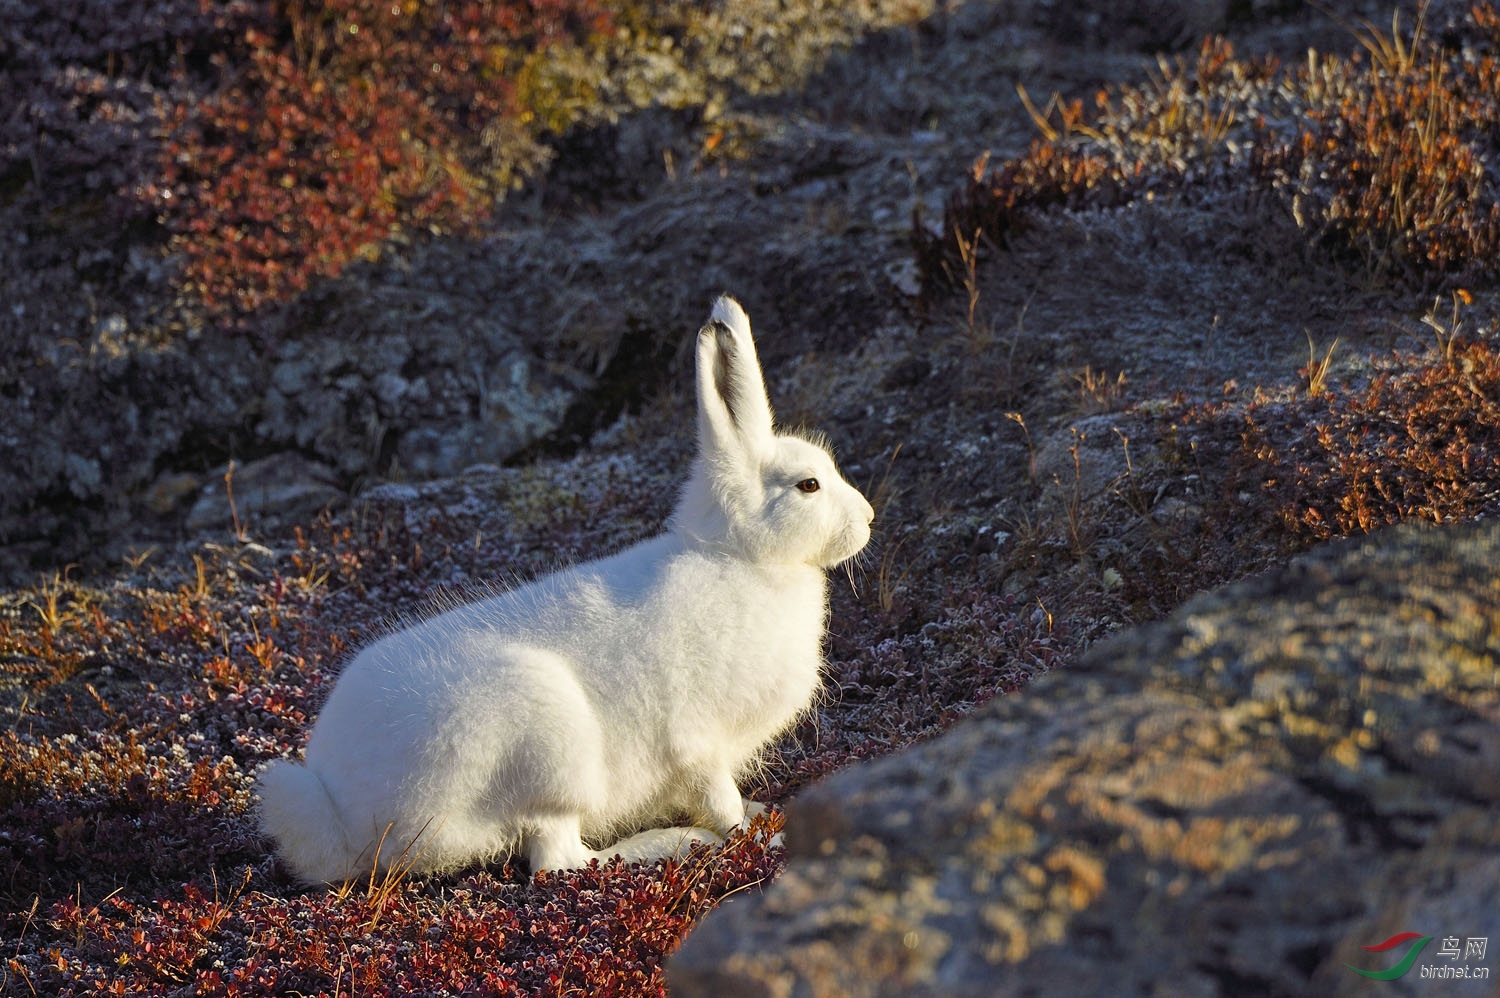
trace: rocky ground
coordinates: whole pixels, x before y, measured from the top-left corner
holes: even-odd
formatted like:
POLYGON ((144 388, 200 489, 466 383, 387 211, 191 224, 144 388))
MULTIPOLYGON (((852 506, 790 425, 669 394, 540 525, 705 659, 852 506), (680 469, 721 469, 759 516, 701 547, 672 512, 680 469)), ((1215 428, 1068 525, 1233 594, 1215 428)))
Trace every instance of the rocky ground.
MULTIPOLYGON (((1167 619, 1111 639, 1017 695, 998 699, 939 739, 884 760, 848 769, 800 796, 788 808, 788 866, 765 895, 732 902, 706 919, 670 964, 674 995, 1302 994, 1364 994, 1371 985, 1347 966, 1382 970, 1398 961, 1363 950, 1414 926, 1443 937, 1489 939, 1499 930, 1495 819, 1500 790, 1493 565, 1499 533, 1492 522, 1479 529, 1400 528, 1365 541, 1323 547, 1283 568, 1197 598, 1167 619)), ((1446 960, 1433 951, 1424 965, 1493 973, 1493 957, 1459 950, 1446 960)), ((1432 983, 1415 973, 1386 985, 1393 993, 1420 994, 1432 983)), ((1493 994, 1493 978, 1476 977, 1457 986, 1493 994)))
MULTIPOLYGON (((711 295, 732 290, 766 331, 773 377, 788 359, 839 356, 860 345, 887 368, 952 324, 914 314, 910 224, 916 208, 934 225, 956 180, 979 154, 1016 155, 1037 134, 1014 90, 1085 97, 1101 84, 1141 79, 1151 67, 1143 54, 1229 24, 1226 7, 1186 4, 1116 8, 1086 17, 1044 4, 968 3, 872 32, 812 73, 801 50, 767 55, 806 85, 784 94, 755 79, 676 111, 646 109, 562 138, 548 180, 508 204, 487 238, 388 246, 379 263, 358 265, 282 308, 247 335, 218 332, 172 292, 172 264, 138 228, 121 229, 85 203, 44 213, 26 197, 5 204, 16 239, 5 243, 3 335, 16 346, 3 368, 8 401, 0 508, 3 571, 17 583, 73 560, 95 567, 223 522, 211 500, 232 457, 249 477, 240 490, 249 512, 285 525, 372 481, 453 475, 472 464, 505 462, 545 439, 544 451, 571 450, 621 408, 656 398, 711 295)), ((1191 363, 1155 325, 1173 321, 1191 337, 1211 337, 1227 378, 1239 377, 1241 335, 1262 361, 1296 364, 1302 331, 1293 329, 1284 351, 1256 333, 1264 277, 1247 268, 1179 288, 1182 267, 1223 257, 1192 238, 1227 239, 1216 210, 1126 233, 1080 259, 1072 244, 1092 239, 1083 228, 1038 234, 984 305, 984 322, 1022 340, 1021 353, 1081 349, 1078 333, 1108 317, 1121 354, 1054 356, 1040 368, 1109 367, 1111 376, 1156 368, 1140 346, 1191 363), (1143 276, 1153 289, 1124 324, 1109 302, 1139 285, 1114 260, 1160 238, 1173 248, 1143 276), (1060 261, 1089 275, 1049 280, 1060 261), (1180 293, 1187 315, 1163 293, 1180 293)), ((1293 53, 1303 43, 1350 49, 1350 33, 1306 12, 1245 22, 1248 48, 1293 53)), ((1268 205, 1228 224, 1254 242, 1285 213, 1268 205)), ((813 20, 809 45, 844 41, 850 27, 813 20)), ((1317 309, 1337 316, 1344 282, 1334 276, 1317 309)), ((1280 314, 1307 312, 1295 288, 1287 293, 1280 314)), ((877 7, 870 20, 890 22, 901 12, 877 7)))
MULTIPOLYGON (((587 883, 534 881, 515 869, 313 897, 280 880, 250 819, 249 774, 263 760, 295 751, 347 647, 445 594, 606 552, 659 529, 691 449, 687 346, 715 293, 733 292, 749 309, 781 422, 823 429, 878 510, 877 539, 851 583, 836 583, 827 700, 784 741, 752 794, 779 803, 833 771, 937 735, 984 702, 1075 661, 1097 639, 1168 614, 1201 590, 1278 565, 1310 541, 1399 519, 1471 519, 1496 511, 1494 297, 1484 280, 1406 280, 1328 248, 1285 193, 1249 180, 1232 149, 1219 175, 1182 183, 1172 162, 1128 199, 1038 211, 938 281, 922 253, 979 154, 1007 162, 1060 120, 1047 95, 1088 103, 1106 85, 1170 105, 1171 78, 1188 78, 1205 32, 1225 31, 1241 56, 1363 51, 1357 33, 1391 25, 1388 5, 1157 3, 1088 5, 975 1, 941 6, 877 4, 735 48, 674 107, 629 111, 556 139, 548 176, 509 200, 482 238, 409 239, 284 304, 246 336, 192 323, 153 244, 77 209, 34 216, 23 197, 0 203, 24 238, 0 243, 0 334, 18 347, 0 362, 0 575, 0 662, 16 777, 0 781, 6 929, 16 953, 6 977, 76 994, 118 983, 127 993, 189 982, 228 993, 450 987, 410 955, 434 924, 500 969, 488 991, 660 989, 662 955, 720 897, 776 873, 781 856, 760 835, 686 869, 605 871, 587 883), (1358 441, 1381 439, 1440 456, 1453 438, 1452 481, 1415 458, 1365 475, 1358 441), (1441 389, 1461 413, 1425 438, 1394 416, 1441 389), (264 948, 289 925, 320 926, 350 953, 264 948), (119 855, 109 835, 153 842, 149 863, 119 855), (1390 386, 1381 411, 1358 408, 1371 386, 1390 386), (209 813, 213 836, 182 832, 209 813)), ((1074 880, 1087 908, 1099 856, 1077 850, 1038 869, 1074 880)), ((1083 718, 1089 689, 1146 708, 1147 694, 1081 680, 1067 688, 1083 718)), ((1285 111, 1248 78, 1234 83, 1273 125, 1285 111)), ((1244 779, 1264 790, 1294 779, 1250 761, 1244 779)), ((1319 936, 1316 953, 1277 974, 1312 974, 1336 944, 1319 936)), ((1255 116, 1245 112, 1215 142, 1243 142, 1255 116)), ((1051 682, 1001 710, 1040 711, 1051 682)), ((1013 937, 1051 932, 1016 915, 1013 937)))

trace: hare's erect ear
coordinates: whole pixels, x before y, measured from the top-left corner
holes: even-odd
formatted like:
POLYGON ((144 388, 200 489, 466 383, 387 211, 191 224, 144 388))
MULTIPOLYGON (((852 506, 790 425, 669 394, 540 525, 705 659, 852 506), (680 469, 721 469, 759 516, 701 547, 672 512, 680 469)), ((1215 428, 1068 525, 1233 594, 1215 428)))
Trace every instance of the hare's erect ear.
POLYGON ((774 437, 772 411, 768 400, 747 317, 736 301, 724 296, 716 301, 709 321, 699 332, 697 348, 697 380, 701 439, 704 450, 729 448, 755 451, 769 447, 774 437))

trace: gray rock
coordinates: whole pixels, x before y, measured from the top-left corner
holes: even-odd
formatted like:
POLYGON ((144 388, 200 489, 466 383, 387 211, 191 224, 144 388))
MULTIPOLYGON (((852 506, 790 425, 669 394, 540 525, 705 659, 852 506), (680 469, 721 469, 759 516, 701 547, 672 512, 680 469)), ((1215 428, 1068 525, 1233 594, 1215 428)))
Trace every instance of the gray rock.
POLYGON ((72 494, 79 498, 86 498, 96 490, 102 479, 102 470, 98 460, 73 453, 68 453, 63 456, 63 466, 65 479, 72 494))
MULTIPOLYGON (((1367 994, 1370 982, 1345 966, 1385 970, 1402 956, 1361 950, 1404 930, 1460 939, 1500 937, 1500 592, 1495 583, 1500 525, 1479 523, 1455 529, 1409 528, 1324 547, 1264 576, 1201 596, 1162 622, 1119 636, 925 745, 836 775, 793 801, 788 810, 786 872, 761 896, 737 898, 703 920, 668 967, 674 996, 798 995, 1367 994)), ((1444 966, 1435 940, 1406 977, 1381 985, 1387 994, 1413 994, 1422 989, 1421 966, 1444 966)), ((1469 965, 1496 969, 1494 953, 1469 965)))
POLYGON ((273 369, 271 377, 272 390, 278 392, 283 396, 297 396, 308 390, 312 384, 314 372, 311 365, 300 358, 300 349, 294 355, 285 359, 273 369))
POLYGON ((1056 2, 1052 0, 1022 0, 1014 14, 1046 29, 1054 37, 1072 41, 1087 39, 1094 44, 1143 50, 1176 49, 1196 42, 1206 34, 1224 31, 1228 24, 1232 4, 1224 0, 1111 0, 1107 2, 1056 2))
POLYGON ((203 485, 199 476, 183 472, 163 472, 144 494, 145 504, 151 511, 160 515, 172 512, 189 496, 198 493, 203 485))
POLYGON ((392 471, 402 476, 421 478, 450 477, 461 474, 475 464, 498 464, 558 424, 566 405, 558 405, 551 414, 542 409, 518 413, 505 409, 490 419, 469 421, 446 428, 421 427, 403 436, 396 450, 397 459, 392 471))
POLYGON ((225 481, 227 466, 212 474, 187 516, 186 527, 192 531, 233 529, 236 515, 243 529, 272 522, 287 523, 316 514, 325 507, 343 499, 345 495, 332 468, 294 453, 281 453, 240 465, 235 465, 230 480, 233 502, 225 481))
POLYGON ((1129 485, 1132 476, 1141 476, 1144 468, 1153 468, 1161 461, 1153 444, 1152 428, 1140 426, 1141 420, 1119 414, 1102 414, 1075 420, 1042 439, 1035 454, 1035 476, 1049 501, 1095 500, 1109 491, 1129 485))
POLYGON ((372 379, 372 389, 382 414, 389 417, 399 412, 400 402, 410 391, 410 381, 391 371, 382 371, 372 379))
POLYGON ((328 284, 288 311, 284 335, 259 411, 256 436, 268 445, 290 444, 354 478, 393 473, 426 477, 455 474, 476 461, 502 461, 556 427, 571 404, 591 385, 591 378, 566 364, 540 361, 505 316, 508 290, 490 283, 493 262, 475 254, 455 254, 419 267, 358 269, 328 284))

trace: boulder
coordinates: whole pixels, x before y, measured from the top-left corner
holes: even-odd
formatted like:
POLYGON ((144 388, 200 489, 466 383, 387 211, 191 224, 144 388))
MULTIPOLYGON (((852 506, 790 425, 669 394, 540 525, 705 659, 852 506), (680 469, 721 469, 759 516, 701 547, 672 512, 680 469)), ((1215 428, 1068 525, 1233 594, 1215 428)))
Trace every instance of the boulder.
POLYGON ((1500 935, 1500 558, 1500 524, 1406 528, 1319 548, 1268 574, 1197 597, 1168 618, 1097 645, 1079 661, 1000 698, 935 741, 834 775, 788 806, 786 871, 762 895, 735 898, 701 922, 668 967, 673 995, 797 995, 1366 994, 1372 984, 1352 968, 1382 972, 1422 945, 1405 975, 1382 985, 1388 995, 1416 993, 1433 975, 1484 969, 1492 989, 1497 958, 1468 944, 1500 935), (1368 950, 1406 931, 1434 938, 1368 950))
MULTIPOLYGON (((475 461, 501 462, 558 427, 570 406, 593 385, 593 377, 568 364, 544 359, 524 336, 507 300, 517 292, 498 278, 495 262, 474 246, 444 244, 426 247, 417 263, 359 267, 309 293, 285 311, 285 328, 269 364, 269 383, 258 410, 255 435, 264 446, 292 446, 335 468, 346 480, 385 474, 424 478, 456 475, 475 461)), ((558 334, 556 327, 530 330, 534 341, 558 334)))
POLYGON ((326 507, 343 501, 346 497, 332 468, 294 453, 282 452, 241 465, 225 466, 210 476, 186 518, 186 529, 197 532, 233 529, 237 519, 241 530, 300 522, 310 518, 326 507))

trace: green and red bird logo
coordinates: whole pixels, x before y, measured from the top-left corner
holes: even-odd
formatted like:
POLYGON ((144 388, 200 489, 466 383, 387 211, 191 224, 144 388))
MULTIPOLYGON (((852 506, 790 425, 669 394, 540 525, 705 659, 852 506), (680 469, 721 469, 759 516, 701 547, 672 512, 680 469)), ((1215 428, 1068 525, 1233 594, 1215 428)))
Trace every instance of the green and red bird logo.
POLYGON ((1400 978, 1409 971, 1424 948, 1434 937, 1408 931, 1394 935, 1379 944, 1361 947, 1366 951, 1375 952, 1386 952, 1412 940, 1418 940, 1409 949, 1401 961, 1391 968, 1381 971, 1368 971, 1345 963, 1347 968, 1373 980, 1389 981, 1400 978))

